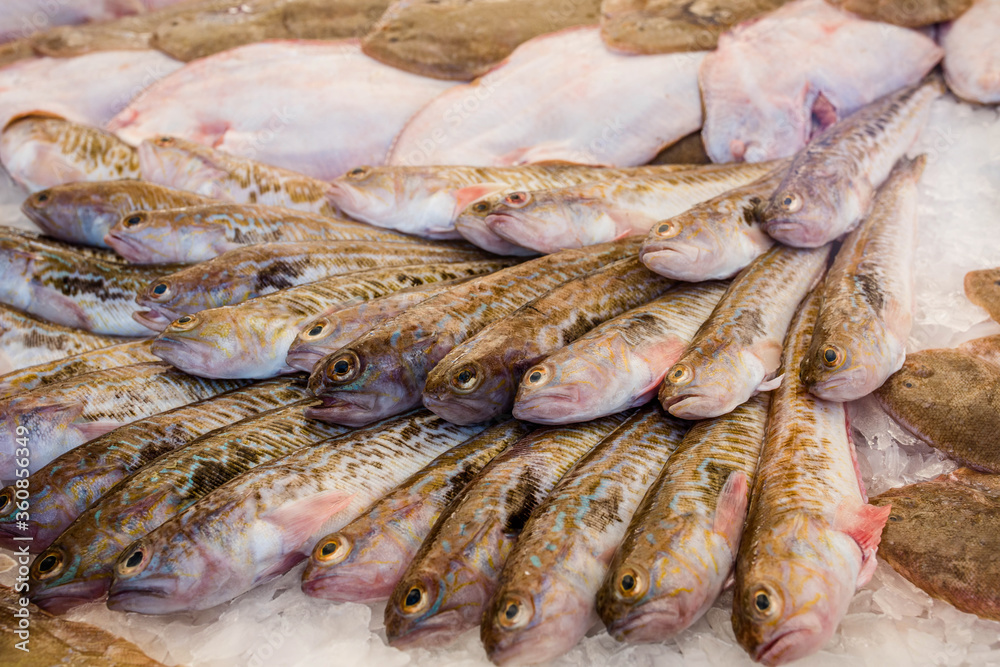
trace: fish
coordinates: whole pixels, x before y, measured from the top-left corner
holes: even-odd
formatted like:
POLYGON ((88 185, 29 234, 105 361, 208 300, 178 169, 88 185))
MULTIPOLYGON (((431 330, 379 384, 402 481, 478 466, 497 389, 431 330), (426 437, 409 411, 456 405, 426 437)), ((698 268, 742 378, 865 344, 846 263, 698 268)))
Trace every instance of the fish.
POLYGON ((664 166, 674 164, 687 165, 700 164, 710 164, 712 160, 707 156, 699 127, 699 130, 687 135, 671 145, 662 150, 649 162, 649 166, 664 166))
POLYGON ((503 238, 490 229, 486 223, 487 218, 497 206, 501 204, 506 196, 507 192, 499 192, 482 198, 466 207, 455 219, 455 228, 458 233, 469 242, 483 249, 498 255, 513 256, 534 256, 538 254, 533 250, 512 243, 503 238))
MULTIPOLYGON (((316 241, 293 243, 272 243, 241 247, 222 254, 211 260, 173 272, 160 268, 158 276, 149 280, 144 287, 137 290, 136 304, 146 309, 135 313, 136 321, 155 331, 161 331, 173 320, 208 309, 237 304, 252 298, 337 275, 341 275, 378 267, 405 266, 420 262, 460 262, 487 259, 481 251, 428 243, 389 243, 358 241, 316 241)), ((158 265, 149 265, 147 270, 154 271, 158 265)))
POLYGON ((416 264, 407 266, 371 269, 328 278, 283 290, 230 306, 209 309, 177 319, 152 341, 151 353, 182 370, 203 377, 226 378, 267 378, 296 371, 286 361, 289 350, 305 323, 318 317, 336 317, 339 310, 386 295, 400 289, 485 274, 511 264, 500 259, 472 262, 416 264))
POLYGON ((210 432, 160 457, 119 482, 83 512, 33 561, 29 571, 29 588, 32 602, 54 613, 63 613, 74 606, 102 598, 110 585, 116 560, 122 550, 218 487, 256 467, 328 438, 343 434, 347 429, 306 418, 304 410, 316 400, 306 398, 210 432))
POLYGON ((943 93, 943 84, 937 76, 882 98, 828 128, 796 155, 783 180, 761 211, 760 218, 765 232, 781 243, 801 247, 818 247, 854 229, 871 206, 876 191, 885 181, 896 163, 913 143, 926 122, 931 103, 943 93))
POLYGON ((423 541, 441 514, 458 497, 481 469, 500 453, 531 432, 532 426, 515 420, 509 420, 485 430, 442 454, 401 483, 340 530, 323 537, 314 546, 302 576, 302 589, 307 595, 342 602, 374 602, 388 598, 423 541))
POLYGON ((562 424, 586 421, 643 405, 655 396, 666 372, 678 359, 725 292, 727 285, 723 281, 699 284, 680 284, 670 289, 658 298, 607 321, 527 370, 520 381, 513 408, 516 418, 540 424, 562 424))
POLYGON ((484 426, 459 426, 448 423, 423 409, 379 424, 318 443, 258 467, 221 486, 123 550, 116 564, 107 604, 113 610, 160 614, 183 610, 205 609, 232 599, 286 572, 307 556, 317 539, 348 524, 374 502, 440 455, 482 431, 484 426))
POLYGON ((31 248, 53 252, 59 254, 69 254, 81 257, 87 260, 93 259, 127 268, 129 263, 110 249, 76 244, 51 236, 20 227, 4 226, 0 225, 0 239, 14 243, 19 243, 31 248))
POLYGON ((16 537, 30 536, 29 550, 36 552, 46 548, 82 513, 122 480, 161 457, 212 431, 310 397, 303 377, 301 375, 264 381, 231 390, 134 421, 91 440, 57 457, 27 478, 29 517, 17 516, 17 487, 10 486, 0 490, 0 545, 13 549, 17 544, 16 537))
POLYGON ((463 632, 480 624, 484 610, 496 587, 504 563, 530 516, 545 499, 559 480, 588 452, 623 423, 630 414, 622 413, 584 424, 535 430, 504 450, 483 468, 439 518, 395 587, 385 610, 385 632, 390 645, 400 648, 441 646, 451 642, 463 632))
POLYGON ((626 241, 559 253, 528 261, 467 282, 420 304, 370 330, 342 349, 329 355, 315 367, 310 379, 310 389, 324 400, 324 407, 311 413, 318 418, 354 426, 368 424, 382 417, 400 413, 419 404, 428 373, 455 347, 493 321, 506 317, 523 305, 570 279, 581 277, 613 261, 633 255, 639 246, 635 240, 626 241))
POLYGON ((885 0, 828 0, 835 6, 869 20, 882 22, 910 28, 918 28, 951 21, 965 14, 970 7, 974 5, 975 0, 925 0, 921 2, 914 2, 904 5, 885 0))
POLYGON ((353 221, 277 207, 226 203, 215 203, 160 211, 138 211, 125 214, 108 232, 104 242, 131 263, 195 263, 210 260, 225 252, 248 245, 267 243, 346 240, 409 242, 414 238, 353 221))
POLYGON ((591 245, 637 234, 646 235, 656 222, 684 212, 692 206, 761 177, 773 169, 775 164, 766 163, 750 165, 709 165, 678 172, 641 178, 630 178, 534 192, 522 191, 510 192, 484 219, 489 230, 509 242, 543 253, 591 245))
POLYGON ((720 36, 717 48, 706 57, 698 74, 706 114, 701 134, 712 162, 748 161, 755 162, 790 157, 818 139, 816 135, 870 103, 897 90, 917 83, 938 64, 943 54, 930 35, 885 23, 868 21, 837 8, 825 0, 803 0, 788 3, 765 16, 741 24, 720 36))
POLYGON ((338 210, 330 201, 330 187, 328 183, 294 171, 251 159, 247 156, 230 155, 220 150, 178 137, 163 135, 143 140, 136 149, 143 177, 149 181, 165 186, 195 193, 217 200, 243 204, 257 204, 282 207, 309 213, 332 215, 338 210))
POLYGON ((957 346, 956 350, 1000 367, 1000 335, 993 335, 971 340, 957 346))
POLYGON ((782 341, 799 304, 823 277, 831 248, 797 249, 776 245, 741 272, 732 282, 712 313, 677 361, 667 372, 658 394, 659 401, 672 414, 683 419, 701 419, 723 415, 748 400, 755 392, 773 390, 783 379, 778 372, 781 360, 782 341))
POLYGON ((743 528, 766 423, 771 394, 762 392, 725 415, 695 423, 682 439, 638 505, 596 595, 596 609, 612 637, 631 643, 664 641, 679 634, 704 615, 722 591, 732 573, 743 528))
POLYGON ((787 371, 783 383, 772 393, 764 441, 750 496, 750 508, 737 555, 732 622, 737 640, 756 662, 769 666, 787 663, 818 651, 832 636, 858 588, 868 583, 876 567, 876 551, 890 508, 868 505, 843 404, 821 400, 809 394, 792 370, 798 367, 808 347, 819 305, 819 296, 815 291, 808 296, 794 318, 785 341, 782 364, 787 371))
POLYGON ((195 142, 232 155, 295 171, 316 179, 331 180, 359 164, 382 164, 395 137, 410 117, 454 83, 418 76, 392 68, 362 54, 357 39, 327 41, 275 40, 241 46, 191 62, 171 76, 158 81, 111 119, 105 127, 132 145, 164 135, 195 142))
POLYGON ((143 210, 169 209, 211 203, 212 199, 191 193, 172 189, 146 182, 126 179, 113 181, 68 183, 51 187, 34 193, 23 202, 21 211, 45 233, 62 240, 83 245, 108 248, 105 238, 111 228, 126 214, 143 210))
POLYGON ((595 609, 595 598, 611 559, 639 502, 687 431, 686 423, 664 416, 656 405, 640 409, 578 461, 530 516, 506 561, 496 587, 484 612, 480 636, 490 660, 498 665, 533 664, 556 658, 570 650, 588 632, 595 609))
POLYGON ((876 194, 870 212, 860 224, 843 242, 823 284, 821 308, 809 349, 799 370, 802 383, 815 395, 826 400, 847 402, 858 399, 871 393, 902 366, 911 327, 914 302, 914 260, 917 238, 917 186, 926 162, 926 154, 910 160, 903 157, 876 194))
MULTIPOLYGON (((995 39, 997 27, 1000 23, 1000 3, 996 0, 976 0, 967 11, 953 21, 940 27, 939 38, 944 51, 943 69, 945 80, 950 90, 958 97, 969 102, 981 104, 1000 104, 1000 76, 997 72, 996 64, 1000 59, 1000 48, 995 39)), ((958 4, 967 4, 968 0, 958 0, 958 4)))
POLYGON ((759 211, 783 178, 783 169, 779 167, 755 181, 729 190, 695 205, 677 215, 653 224, 640 251, 640 258, 650 270, 670 278, 692 282, 731 278, 774 245, 774 240, 764 232, 757 218, 759 211))
POLYGON ((876 506, 892 506, 883 533, 878 556, 906 579, 933 597, 947 602, 960 610, 987 619, 1000 620, 1000 603, 995 582, 1000 572, 996 572, 997 520, 1000 515, 1000 487, 997 475, 962 468, 933 479, 889 490, 870 500, 876 506))
POLYGON ((610 49, 627 54, 650 54, 710 50, 717 46, 719 35, 739 24, 775 10, 788 0, 761 0, 745 3, 735 3, 717 0, 713 2, 694 2, 690 0, 603 0, 601 15, 601 37, 610 49))
POLYGON ((140 177, 138 158, 133 148, 105 130, 44 115, 29 115, 13 119, 3 130, 0 140, 0 160, 13 179, 29 193, 70 182, 124 179, 136 179, 140 177))
MULTIPOLYGON (((705 52, 659 55, 635 59, 609 51, 602 43, 597 26, 581 26, 536 37, 518 46, 502 63, 474 81, 445 90, 411 117, 394 141, 385 163, 391 165, 441 165, 506 166, 558 160, 594 165, 624 167, 648 163, 660 150, 698 129, 703 121, 696 74, 705 52)), ((531 12, 533 22, 538 14, 531 12)))
MULTIPOLYGON (((1000 473, 1000 365, 963 349, 931 349, 908 354, 901 368, 873 393, 877 402, 888 415, 902 427, 926 443, 965 464, 983 470, 1000 473)), ((991 343, 995 354, 1000 350, 1000 337, 984 338, 966 344, 991 343)))
POLYGON ((520 379, 525 371, 603 322, 660 296, 675 282, 648 271, 634 255, 615 262, 588 275, 568 281, 522 306, 511 314, 488 325, 476 334, 453 348, 429 373, 423 392, 423 406, 454 423, 474 423, 511 413, 520 379))
POLYGON ((1000 323, 1000 267, 973 271, 967 273, 964 279, 964 290, 967 297, 970 301, 986 310, 990 318, 1000 323))

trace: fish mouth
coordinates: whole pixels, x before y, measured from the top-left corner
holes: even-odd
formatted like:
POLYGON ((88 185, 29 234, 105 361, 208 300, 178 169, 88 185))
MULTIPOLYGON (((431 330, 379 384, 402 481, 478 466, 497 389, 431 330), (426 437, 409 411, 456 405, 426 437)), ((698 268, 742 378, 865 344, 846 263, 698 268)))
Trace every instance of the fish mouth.
POLYGON ((50 590, 43 590, 29 596, 30 600, 39 607, 53 614, 60 615, 78 606, 99 601, 107 595, 108 583, 107 579, 95 579, 93 580, 75 582, 56 587, 50 590))
POLYGON ((315 366, 325 356, 320 352, 307 349, 296 349, 288 352, 285 361, 286 365, 299 370, 311 373, 315 366))
POLYGON ((337 424, 355 427, 367 425, 379 419, 380 415, 374 413, 376 401, 376 397, 372 394, 349 392, 339 392, 332 396, 321 396, 324 405, 317 407, 312 407, 305 410, 305 417, 337 424))
POLYGON ((122 236, 113 231, 106 234, 104 238, 105 243, 121 256, 131 262, 138 263, 150 262, 152 258, 148 249, 128 236, 122 236))
POLYGON ((12 521, 8 522, 0 523, 0 546, 7 549, 14 550, 24 542, 28 544, 29 552, 33 553, 37 553, 44 550, 49 545, 42 545, 37 542, 36 538, 41 527, 37 522, 30 520, 26 522, 16 522, 12 521), (26 523, 27 527, 24 530, 17 527, 19 523, 26 523))
POLYGON ((115 611, 131 611, 149 614, 170 613, 173 609, 163 609, 160 601, 169 599, 170 596, 168 592, 158 587, 146 585, 139 586, 135 585, 121 584, 117 581, 111 585, 106 604, 108 608, 115 611), (160 611, 149 605, 160 605, 160 611))
POLYGON ((162 332, 173 320, 154 309, 143 311, 133 311, 132 318, 139 323, 153 331, 162 332))
POLYGON ((612 623, 607 626, 608 633, 620 641, 626 641, 630 643, 650 643, 659 642, 669 638, 683 630, 687 626, 676 609, 664 610, 644 610, 639 606, 626 616, 612 623))
POLYGON ((390 645, 396 648, 439 648, 447 646, 457 639, 458 635, 475 626, 465 623, 462 615, 457 609, 448 609, 423 619, 416 625, 408 628, 400 635, 389 640, 390 645))
POLYGON ((761 663, 770 667, 781 663, 782 654, 786 652, 790 647, 789 638, 807 631, 802 629, 793 629, 782 633, 754 651, 753 661, 761 663))
POLYGON ((452 423, 462 425, 481 423, 505 411, 504 406, 488 399, 475 399, 469 400, 463 397, 456 396, 450 392, 443 390, 444 398, 424 393, 423 399, 424 406, 442 418, 452 423))

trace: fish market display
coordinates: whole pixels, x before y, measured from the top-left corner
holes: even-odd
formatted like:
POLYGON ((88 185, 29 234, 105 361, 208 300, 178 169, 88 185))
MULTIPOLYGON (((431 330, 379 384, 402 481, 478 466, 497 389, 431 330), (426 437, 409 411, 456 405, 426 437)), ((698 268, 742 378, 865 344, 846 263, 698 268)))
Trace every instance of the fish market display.
POLYGON ((467 282, 410 309, 404 313, 377 326, 316 366, 310 380, 310 388, 324 400, 324 407, 312 413, 317 417, 349 425, 364 425, 386 416, 400 413, 419 404, 428 372, 454 348, 492 322, 507 316, 525 304, 566 281, 581 277, 611 262, 634 254, 638 247, 636 241, 625 241, 563 252, 522 263, 467 282))
POLYGON ((613 166, 628 166, 646 163, 667 145, 698 129, 702 121, 696 73, 704 54, 670 54, 638 58, 614 54, 604 47, 597 27, 580 27, 534 38, 518 47, 503 63, 474 82, 447 90, 413 116, 394 142, 387 163, 393 165, 456 164, 482 166, 513 165, 554 160, 613 166), (478 103, 465 104, 471 98, 478 103))
POLYGON ((0 140, 0 160, 13 179, 30 193, 53 186, 71 182, 139 178, 139 161, 134 149, 107 132, 100 129, 49 116, 29 115, 14 120, 4 128, 0 140))
POLYGON ((642 178, 636 177, 535 192, 512 191, 490 212, 485 221, 490 230, 509 242, 544 253, 607 242, 634 234, 646 235, 656 222, 683 212, 698 203, 763 176, 774 168, 774 163, 756 165, 702 166, 679 172, 642 178))
POLYGON ((1000 268, 989 269, 969 272, 966 276, 964 282, 964 291, 969 300, 985 309, 994 321, 1000 322, 1000 268))
POLYGON ((908 27, 915 28, 953 20, 961 16, 974 4, 975 0, 922 0, 915 2, 899 3, 888 0, 826 0, 833 5, 867 19, 908 27))
POLYGON ((894 165, 911 145, 925 124, 931 102, 944 92, 940 78, 933 77, 926 82, 884 97, 824 131, 794 158, 781 183, 761 212, 760 217, 766 232, 779 242, 801 247, 818 247, 853 229, 868 210, 876 191, 888 177, 894 165))
POLYGON ((340 530, 324 537, 315 545, 308 564, 302 575, 302 588, 308 595, 338 601, 366 602, 387 599, 440 515, 454 499, 458 497, 479 471, 500 453, 531 431, 530 425, 510 420, 486 430, 442 454, 407 479, 340 530))
POLYGON ((702 132, 707 152, 715 163, 742 160, 756 162, 790 156, 803 148, 817 129, 823 129, 865 105, 900 88, 917 83, 941 59, 943 52, 930 38, 912 30, 862 19, 830 6, 825 0, 796 0, 758 20, 745 23, 720 36, 719 48, 706 57, 699 76, 705 108, 705 120, 702 132))
POLYGON ((536 430, 502 452, 481 470, 456 501, 443 512, 396 586, 385 610, 385 631, 390 644, 399 647, 445 645, 462 632, 479 624, 496 587, 504 563, 530 516, 558 482, 577 461, 624 422, 628 414, 618 414, 585 424, 536 430))
POLYGON ((483 430, 483 426, 455 426, 422 409, 372 427, 327 440, 258 467, 220 487, 125 549, 117 561, 107 603, 110 609, 157 613, 208 608, 229 600, 270 579, 282 575, 307 556, 318 539, 355 519, 364 509, 440 455, 483 430))
POLYGON ((673 450, 678 446, 688 426, 682 422, 665 418, 657 406, 649 406, 636 413, 583 457, 559 483, 531 516, 506 561, 496 589, 484 613, 481 636, 489 658, 498 665, 537 663, 560 656, 582 639, 592 623, 596 597, 612 554, 624 535, 628 520, 673 450))
POLYGON ((668 370, 658 395, 663 406, 676 416, 686 419, 701 419, 725 414, 746 401, 756 392, 772 390, 782 381, 778 371, 781 363, 782 341, 801 300, 821 278, 826 268, 830 247, 802 250, 776 245, 749 266, 735 278, 708 319, 674 365, 668 370))
POLYGON ((968 11, 951 23, 941 27, 940 42, 945 51, 943 67, 945 78, 949 88, 959 97, 974 103, 989 104, 1000 104, 1000 45, 995 38, 1000 27, 1000 0, 976 0, 968 11))
POLYGON ((0 490, 0 543, 13 548, 18 544, 12 538, 27 535, 32 536, 31 551, 39 551, 45 548, 85 510, 123 479, 159 458, 216 429, 221 429, 237 422, 308 398, 303 377, 270 380, 235 389, 137 420, 91 440, 57 457, 28 478, 30 518, 23 520, 26 526, 18 526, 15 502, 15 486, 0 490))
POLYGON ((890 508, 868 505, 842 403, 826 402, 809 394, 794 372, 807 350, 820 301, 815 292, 806 299, 789 328, 781 365, 786 369, 784 382, 773 392, 764 442, 752 490, 749 514, 737 557, 732 622, 737 639, 755 661, 768 665, 783 664, 818 651, 833 635, 857 588, 867 583, 876 568, 875 554, 890 508))
POLYGON ((871 209, 860 225, 843 243, 823 284, 821 308, 810 346, 801 366, 801 380, 811 393, 826 400, 841 401, 856 400, 871 393, 902 366, 912 321, 914 269, 913 265, 916 242, 917 183, 924 169, 926 155, 911 160, 903 158, 877 193, 871 209))
POLYGON ((513 409, 516 418, 543 424, 559 424, 581 422, 643 405, 655 395, 667 371, 676 361, 713 310, 726 289, 724 282, 676 286, 657 299, 603 323, 525 372, 518 388, 513 409))
POLYGON ((81 514, 32 564, 29 583, 32 601, 47 610, 59 613, 82 603, 101 598, 110 586, 115 561, 122 550, 218 487, 256 467, 328 438, 343 434, 347 429, 305 418, 305 409, 316 401, 305 399, 208 433, 160 457, 119 483, 81 514))
POLYGON ((330 42, 274 41, 243 46, 193 62, 155 84, 108 123, 107 128, 131 144, 162 135, 174 136, 209 146, 230 154, 297 171, 327 181, 359 164, 381 164, 395 136, 413 114, 453 84, 417 76, 389 67, 363 55, 356 40, 330 42))
POLYGON ((674 282, 651 272, 640 263, 636 256, 617 261, 589 275, 569 281, 526 304, 508 316, 494 322, 451 350, 429 373, 423 393, 423 405, 453 423, 465 424, 478 422, 511 412, 520 379, 527 369, 604 321, 657 297, 670 288, 674 282))
POLYGON ((597 609, 610 634, 621 641, 636 642, 660 641, 675 636, 700 618, 717 598, 730 576, 735 562, 764 433, 771 394, 760 393, 728 414, 696 423, 684 437, 642 499, 613 558, 597 597, 597 609))
POLYGON ((997 521, 1000 516, 1000 477, 963 468, 932 480, 890 490, 871 500, 874 505, 892 505, 883 533, 879 555, 908 580, 932 596, 946 601, 961 610, 989 619, 1000 620, 1000 598, 995 584, 997 576, 997 521))

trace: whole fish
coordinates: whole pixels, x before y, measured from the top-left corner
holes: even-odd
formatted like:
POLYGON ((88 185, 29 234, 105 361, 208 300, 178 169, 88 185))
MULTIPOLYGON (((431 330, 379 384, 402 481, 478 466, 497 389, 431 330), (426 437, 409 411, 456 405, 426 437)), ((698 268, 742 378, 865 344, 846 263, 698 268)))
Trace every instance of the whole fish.
POLYGON ((1000 59, 1000 46, 995 38, 997 28, 1000 24, 1000 0, 976 0, 968 10, 954 21, 939 28, 940 42, 945 51, 943 65, 944 76, 949 88, 961 99, 980 104, 1000 104, 1000 76, 996 66, 1000 59))
POLYGON ((785 170, 780 167, 757 180, 730 190, 693 206, 677 215, 653 224, 640 252, 640 258, 650 270, 674 279, 694 282, 732 277, 773 246, 774 240, 763 231, 757 217, 761 208, 781 181, 785 170))
POLYGON ((501 64, 473 82, 443 92, 411 117, 395 140, 386 161, 390 165, 447 165, 504 166, 559 160, 588 164, 622 167, 648 163, 661 149, 698 129, 703 121, 696 73, 705 53, 672 54, 633 58, 611 52, 602 44, 597 26, 582 26, 536 37, 520 45, 501 64))
POLYGON ((875 555, 890 508, 868 505, 847 423, 843 404, 821 400, 809 394, 794 371, 807 351, 818 311, 819 297, 815 292, 806 299, 789 328, 782 360, 786 378, 772 395, 764 441, 752 489, 749 513, 737 556, 732 620, 736 638, 755 661, 771 666, 802 658, 820 649, 832 637, 857 588, 867 583, 876 567, 875 555))
POLYGON ((483 430, 483 426, 456 426, 422 409, 352 433, 320 442, 246 473, 220 487, 125 549, 116 563, 107 605, 114 610, 161 614, 181 610, 205 609, 232 599, 265 582, 283 574, 306 557, 319 538, 348 524, 370 505, 440 455, 483 430))
POLYGON ((515 420, 510 420, 486 430, 442 454, 372 505, 362 514, 340 530, 324 537, 314 547, 307 566, 302 575, 302 589, 308 595, 337 601, 372 602, 387 599, 432 527, 451 502, 460 495, 477 473, 497 455, 529 433, 532 427, 515 420))
POLYGON ((104 239, 110 229, 126 214, 136 211, 175 208, 211 203, 211 199, 196 194, 168 188, 143 181, 120 180, 116 181, 68 183, 33 193, 22 205, 23 213, 47 234, 74 243, 109 248, 104 239))
POLYGON ((300 173, 243 157, 235 156, 195 142, 172 136, 159 136, 141 141, 137 150, 141 173, 149 181, 173 188, 197 193, 214 199, 237 203, 278 206, 310 213, 329 215, 336 213, 336 207, 330 203, 330 186, 325 182, 300 173))
POLYGON ((831 248, 797 249, 776 245, 746 268, 734 279, 714 310, 677 361, 667 372, 658 394, 659 400, 673 415, 686 419, 701 419, 725 414, 746 401, 756 392, 774 389, 782 380, 778 372, 781 360, 782 343, 791 320, 803 298, 823 276, 831 248))
POLYGON ((964 15, 969 8, 974 4, 976 0, 924 0, 901 5, 890 0, 827 0, 833 5, 867 19, 912 28, 917 28, 950 21, 964 15))
POLYGON ((510 414, 520 379, 527 369, 586 333, 595 326, 661 295, 673 285, 673 281, 648 271, 635 256, 613 263, 588 275, 568 281, 522 306, 508 316, 489 324, 475 335, 453 348, 428 374, 422 398, 425 406, 453 423, 475 423, 504 414, 510 414))
POLYGON ((315 400, 304 399, 208 433, 162 456, 121 481, 81 514, 33 562, 28 576, 32 602, 59 614, 79 604, 102 598, 111 582, 115 561, 123 549, 196 502, 214 489, 254 468, 330 437, 343 434, 347 429, 305 418, 304 412, 315 400))
POLYGON ((902 159, 876 194, 871 211, 842 244, 822 287, 822 304, 810 347, 800 369, 801 380, 811 393, 826 400, 851 401, 870 394, 902 366, 911 326, 914 301, 914 259, 917 237, 917 183, 924 169, 926 156, 922 155, 912 160, 902 159))
POLYGON ((42 115, 30 115, 15 119, 4 128, 0 140, 0 160, 13 179, 30 193, 57 185, 73 182, 139 178, 139 162, 134 149, 111 134, 98 128, 71 122, 61 118, 42 115))
POLYGON ((643 178, 629 178, 534 192, 519 191, 508 193, 499 205, 495 206, 485 220, 488 229, 510 242, 543 253, 601 243, 636 234, 646 235, 657 221, 682 213, 695 204, 757 179, 774 169, 774 163, 698 166, 688 170, 643 178))
POLYGON ((962 611, 995 620, 1000 620, 1000 600, 995 583, 1000 572, 994 555, 998 547, 998 519, 1000 515, 1000 484, 997 475, 962 468, 931 480, 889 490, 871 500, 874 505, 891 505, 891 512, 882 534, 879 556, 904 577, 933 597, 946 601, 962 611))
MULTIPOLYGON (((202 310, 241 303, 246 300, 329 277, 378 267, 405 266, 420 262, 450 262, 473 261, 486 258, 481 251, 452 246, 414 243, 389 243, 358 241, 317 241, 294 243, 273 243, 237 248, 205 262, 171 273, 159 268, 160 275, 136 291, 136 302, 147 310, 136 313, 136 320, 150 329, 163 330, 169 322, 185 314, 193 314, 202 310)), ((157 265, 151 265, 147 270, 157 270, 157 265)))
POLYGON ((852 230, 869 208, 876 191, 888 177, 894 165, 913 143, 925 124, 931 103, 943 93, 943 85, 938 77, 933 77, 927 81, 881 98, 821 133, 804 149, 797 154, 779 186, 761 212, 761 220, 765 231, 779 242, 801 247, 818 247, 852 230))
POLYGON ((510 264, 500 259, 473 262, 416 264, 407 266, 372 269, 329 278, 287 289, 231 306, 209 309, 174 320, 152 343, 152 353, 182 370, 204 377, 233 378, 265 378, 296 371, 286 361, 289 349, 306 323, 320 316, 335 317, 342 308, 380 297, 400 289, 443 281, 450 281, 491 272, 510 264))
POLYGON ((316 366, 310 380, 310 388, 324 399, 324 408, 312 412, 319 418, 350 425, 364 425, 383 417, 404 411, 419 404, 428 372, 455 347, 490 323, 508 315, 526 303, 568 280, 586 275, 610 262, 633 255, 639 246, 633 239, 620 242, 562 252, 522 263, 470 281, 426 301, 375 327, 316 366))
POLYGON ((58 456, 84 442, 130 422, 240 386, 242 382, 209 380, 190 376, 166 364, 150 362, 92 372, 19 394, 0 403, 0 480, 14 479, 15 460, 28 459, 28 470, 33 473, 58 456), (30 451, 30 456, 20 452, 24 447, 30 451))
POLYGON ((993 321, 1000 322, 1000 267, 996 268, 968 272, 964 279, 964 290, 967 297, 971 302, 985 309, 993 321))
POLYGON ((405 242, 415 240, 410 237, 361 223, 277 207, 224 203, 217 203, 158 211, 137 211, 124 215, 109 231, 103 240, 119 254, 134 263, 195 263, 209 260, 223 253, 243 246, 264 243, 298 242, 338 240, 391 241, 405 242))
POLYGON ((482 198, 466 207, 455 219, 455 228, 461 236, 478 247, 498 255, 523 256, 533 256, 539 254, 530 249, 511 243, 497 234, 488 227, 486 220, 496 206, 501 204, 506 196, 506 192, 499 192, 482 198))
POLYGON ((497 665, 537 663, 553 659, 570 650, 591 627, 597 593, 616 547, 625 535, 625 530, 635 508, 688 428, 682 421, 665 417, 657 406, 647 406, 628 419, 580 460, 531 515, 505 563, 496 588, 484 612, 480 635, 489 658, 497 665))
POLYGON ((385 630, 389 643, 397 647, 445 645, 463 632, 480 624, 484 611, 496 586, 503 564, 530 516, 558 482, 585 454, 622 424, 629 415, 618 414, 588 423, 567 427, 538 429, 503 451, 481 470, 460 495, 440 516, 394 589, 385 611, 385 630))
POLYGON ((666 372, 677 360, 713 310, 727 288, 724 282, 687 285, 677 285, 662 296, 602 324, 526 371, 521 379, 513 409, 516 418, 542 424, 561 424, 585 421, 643 405, 655 396, 666 372))
POLYGON ((611 635, 622 642, 659 642, 675 636, 699 619, 715 601, 730 577, 735 561, 764 434, 770 394, 759 394, 726 415, 696 423, 684 437, 642 499, 613 558, 597 596, 596 608, 611 635))

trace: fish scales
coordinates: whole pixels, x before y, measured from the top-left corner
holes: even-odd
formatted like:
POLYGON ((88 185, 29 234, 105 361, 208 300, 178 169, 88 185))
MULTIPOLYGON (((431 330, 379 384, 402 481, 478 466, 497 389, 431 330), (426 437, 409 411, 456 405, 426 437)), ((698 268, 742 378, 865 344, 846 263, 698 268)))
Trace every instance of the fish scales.
POLYGON ((424 405, 441 416, 455 423, 473 423, 511 412, 519 381, 527 369, 608 319, 659 296, 675 283, 647 270, 636 256, 617 261, 586 276, 568 281, 526 304, 505 318, 495 321, 451 350, 429 373, 423 393, 424 405))
POLYGON ((84 602, 101 598, 109 588, 114 562, 122 549, 196 502, 214 489, 258 466, 330 437, 343 434, 346 429, 307 418, 304 411, 316 401, 306 398, 207 433, 164 455, 120 481, 74 520, 33 563, 30 573, 31 600, 42 607, 58 613, 84 602))
POLYGON ((162 456, 209 432, 308 397, 304 379, 300 376, 256 383, 140 419, 89 441, 57 457, 28 478, 30 518, 24 530, 14 526, 13 487, 0 491, 0 544, 17 545, 8 538, 30 534, 32 552, 44 549, 78 516, 121 480, 162 456))
POLYGON ((449 423, 422 409, 339 437, 328 439, 259 467, 218 488, 125 550, 117 563, 108 601, 110 609, 163 613, 187 609, 205 609, 231 599, 286 572, 306 556, 319 537, 344 526, 374 502, 444 452, 482 431, 484 426, 460 426, 449 423), (216 563, 225 554, 229 567, 222 568, 216 563), (143 562, 133 563, 138 553, 143 562))
POLYGON ((397 413, 419 404, 427 374, 452 349, 491 322, 507 315, 526 303, 558 285, 636 252, 639 243, 631 239, 585 249, 568 251, 525 262, 467 282, 431 299, 376 327, 317 365, 310 380, 310 388, 324 399, 324 410, 314 412, 318 417, 353 425, 367 424, 380 417, 397 413))
POLYGON ((484 613, 480 636, 491 660, 499 665, 540 662, 560 656, 582 639, 591 625, 597 592, 612 554, 622 538, 633 512, 671 453, 679 444, 689 425, 664 415, 656 405, 640 409, 600 442, 565 475, 530 517, 505 563, 496 590, 484 613))
POLYGON ((443 511, 458 497, 481 469, 500 453, 529 433, 532 426, 515 420, 510 420, 486 430, 439 456, 372 505, 363 514, 340 530, 323 538, 315 545, 308 564, 302 575, 302 589, 308 595, 337 601, 370 602, 387 599, 413 557, 443 511))
POLYGON ((395 588, 385 611, 386 635, 392 646, 432 646, 448 643, 465 630, 479 625, 483 611, 494 590, 505 560, 528 519, 557 483, 585 454, 622 424, 631 414, 621 413, 583 424, 536 430, 505 450, 484 467, 463 492, 442 514, 424 541, 395 588))

